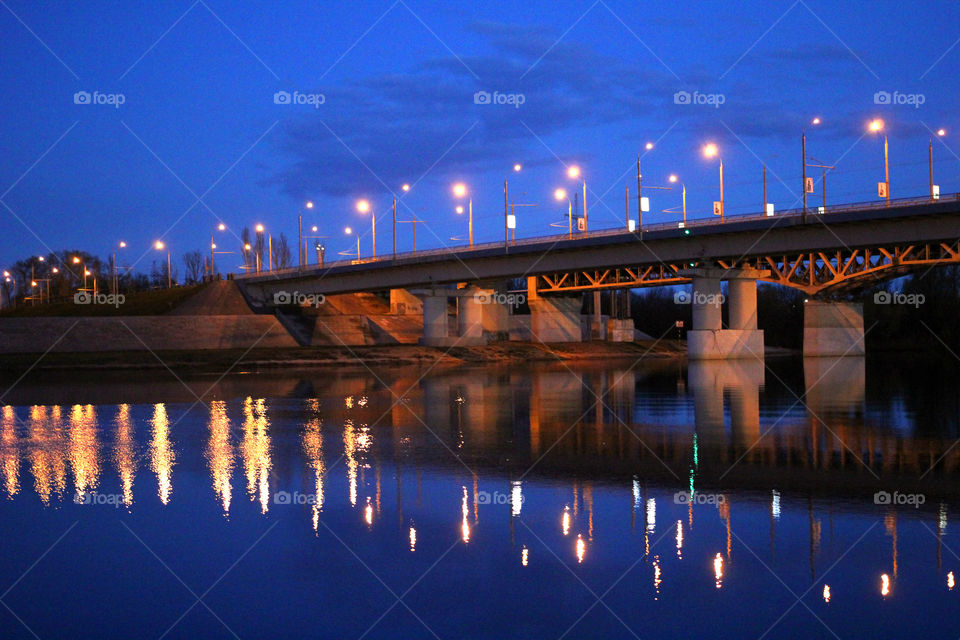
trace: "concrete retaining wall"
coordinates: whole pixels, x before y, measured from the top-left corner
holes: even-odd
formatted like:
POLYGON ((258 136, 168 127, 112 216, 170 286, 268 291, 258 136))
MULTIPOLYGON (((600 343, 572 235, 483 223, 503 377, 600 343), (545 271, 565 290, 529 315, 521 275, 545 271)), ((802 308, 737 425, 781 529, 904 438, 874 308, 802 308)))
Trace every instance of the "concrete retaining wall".
POLYGON ((273 316, 261 315, 226 316, 165 316, 88 317, 36 317, 0 319, 0 353, 22 353, 63 352, 234 349, 297 347, 297 343, 273 316))

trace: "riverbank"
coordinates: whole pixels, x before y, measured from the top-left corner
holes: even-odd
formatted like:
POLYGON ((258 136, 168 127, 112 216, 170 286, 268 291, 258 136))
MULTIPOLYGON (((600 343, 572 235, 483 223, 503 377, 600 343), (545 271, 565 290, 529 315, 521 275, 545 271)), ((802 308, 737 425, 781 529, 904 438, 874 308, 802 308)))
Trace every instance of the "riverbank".
POLYGON ((169 369, 204 372, 253 371, 264 369, 303 369, 316 367, 378 365, 430 365, 440 360, 439 366, 472 363, 514 363, 541 361, 601 361, 646 358, 683 358, 686 353, 685 343, 675 340, 648 341, 629 343, 594 342, 549 344, 513 342, 494 343, 484 346, 443 348, 414 345, 360 346, 354 347, 303 347, 256 349, 188 350, 145 352, 97 352, 0 355, 0 368, 6 373, 20 373, 30 370, 113 370, 169 369))

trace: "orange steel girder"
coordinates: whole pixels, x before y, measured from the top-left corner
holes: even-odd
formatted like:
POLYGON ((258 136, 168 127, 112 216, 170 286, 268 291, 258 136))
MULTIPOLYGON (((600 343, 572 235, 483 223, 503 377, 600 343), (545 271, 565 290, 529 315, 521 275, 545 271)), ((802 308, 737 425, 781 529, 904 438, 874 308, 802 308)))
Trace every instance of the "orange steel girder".
MULTIPOLYGON (((769 271, 771 275, 761 280, 802 290, 809 295, 867 287, 920 269, 941 265, 960 264, 960 240, 947 242, 848 249, 827 252, 819 251, 793 255, 769 256, 751 256, 740 259, 716 259, 715 264, 724 269, 751 268, 769 271)), ((642 266, 544 274, 537 276, 537 290, 541 293, 610 289, 638 288, 690 283, 690 279, 678 275, 685 265, 675 264, 657 264, 642 266)))

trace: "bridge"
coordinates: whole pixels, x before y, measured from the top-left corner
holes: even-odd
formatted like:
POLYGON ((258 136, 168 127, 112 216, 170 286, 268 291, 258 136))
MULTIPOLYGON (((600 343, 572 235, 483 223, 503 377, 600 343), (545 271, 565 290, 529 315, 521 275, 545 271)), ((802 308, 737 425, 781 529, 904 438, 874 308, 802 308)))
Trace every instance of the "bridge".
MULTIPOLYGON (((392 305, 424 313, 424 344, 477 344, 509 332, 510 310, 503 301, 504 281, 526 278, 531 336, 543 342, 580 341, 580 297, 583 293, 692 283, 693 326, 687 335, 691 359, 754 357, 763 355, 763 335, 757 328, 756 281, 762 281, 800 289, 810 296, 805 313, 804 353, 808 355, 863 355, 862 304, 830 301, 831 294, 855 291, 930 266, 960 263, 960 194, 949 194, 937 199, 916 198, 782 211, 775 215, 753 214, 730 216, 722 223, 711 219, 649 225, 633 231, 614 229, 379 256, 242 275, 236 278, 251 303, 268 311, 281 292, 318 295, 390 291, 392 305), (448 297, 457 296, 458 335, 451 336, 447 321, 448 297), (728 327, 722 327, 721 281, 727 281, 728 327)), ((606 328, 613 339, 632 337, 632 319, 610 318, 606 328)))

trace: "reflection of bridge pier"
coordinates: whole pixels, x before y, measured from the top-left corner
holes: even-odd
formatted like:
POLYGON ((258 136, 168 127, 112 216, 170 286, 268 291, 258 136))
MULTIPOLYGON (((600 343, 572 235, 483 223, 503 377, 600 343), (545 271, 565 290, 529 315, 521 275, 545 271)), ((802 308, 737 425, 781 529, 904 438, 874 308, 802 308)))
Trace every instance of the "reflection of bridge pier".
POLYGON ((865 355, 863 309, 863 305, 859 303, 841 302, 831 302, 808 300, 804 306, 804 321, 803 352, 804 356, 860 356, 865 355))
POLYGON ((724 394, 730 397, 730 418, 732 442, 738 446, 747 447, 753 445, 760 436, 759 413, 759 389, 764 383, 764 365, 762 361, 750 359, 731 361, 691 361, 688 370, 688 385, 694 395, 695 429, 700 438, 721 442, 726 440, 724 412, 724 394))
POLYGON ((742 358, 762 359, 764 354, 763 332, 757 329, 757 307, 756 280, 769 275, 769 272, 753 269, 731 269, 704 268, 691 270, 685 274, 692 278, 693 328, 687 333, 688 355, 691 360, 742 358), (722 303, 721 280, 728 280, 729 308, 729 328, 722 329, 722 303))
POLYGON ((846 357, 805 357, 803 361, 805 388, 804 402, 810 411, 820 416, 837 416, 840 411, 846 414, 853 412, 862 416, 865 411, 865 358, 861 356, 848 356, 846 357))

